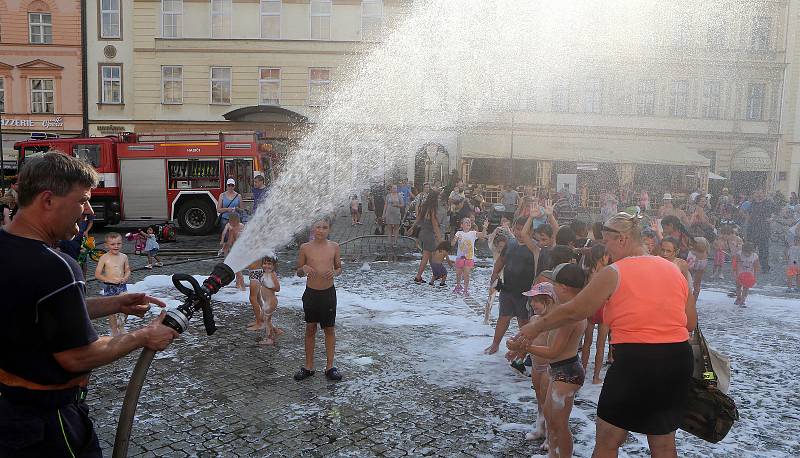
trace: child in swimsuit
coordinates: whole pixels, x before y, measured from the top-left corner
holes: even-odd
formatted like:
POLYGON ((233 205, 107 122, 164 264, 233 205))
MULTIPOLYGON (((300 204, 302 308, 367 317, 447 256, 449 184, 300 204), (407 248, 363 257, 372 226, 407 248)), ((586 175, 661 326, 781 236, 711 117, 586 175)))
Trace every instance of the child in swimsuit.
POLYGON ((710 245, 707 239, 703 237, 695 237, 687 257, 687 263, 693 279, 693 293, 696 301, 699 295, 702 281, 708 262, 708 256, 710 245))
POLYGON ((456 271, 456 285, 454 291, 455 294, 463 294, 464 297, 470 297, 469 286, 471 271, 474 266, 475 252, 475 247, 476 241, 480 238, 486 238, 486 228, 488 225, 488 218, 484 223, 484 229, 481 233, 474 229, 472 219, 468 217, 462 219, 461 224, 461 230, 456 233, 451 242, 452 245, 457 245, 457 258, 455 263, 456 271), (463 289, 461 285, 462 278, 464 284, 463 289))
POLYGON ((264 327, 264 323, 261 311, 263 307, 263 299, 261 293, 261 280, 264 272, 262 266, 264 260, 260 259, 253 262, 249 267, 249 271, 248 276, 250 281, 249 284, 249 298, 255 317, 255 321, 248 324, 247 330, 253 331, 262 329, 264 327))
MULTIPOLYGON (((546 439, 546 424, 543 411, 550 379, 548 374, 549 360, 532 354, 531 383, 536 395, 537 405, 537 416, 534 430, 526 434, 526 440, 546 439)), ((523 295, 530 297, 529 304, 534 314, 532 321, 539 319, 546 314, 554 304, 556 299, 552 284, 547 282, 535 284, 530 291, 523 293, 523 295)), ((547 345, 547 333, 542 333, 532 343, 536 345, 547 345)))
POLYGON ((446 262, 452 267, 455 263, 449 259, 449 250, 450 246, 448 242, 441 242, 432 254, 430 260, 433 276, 428 285, 434 285, 437 280, 441 281, 438 286, 442 287, 446 286, 447 270, 444 266, 444 262, 446 262))
POLYGON ((274 344, 276 338, 284 332, 272 324, 272 317, 278 305, 276 293, 280 291, 280 284, 276 273, 277 263, 277 259, 273 257, 266 257, 263 261, 263 273, 260 279, 260 293, 262 301, 262 317, 265 324, 266 336, 257 342, 262 345, 270 345, 274 344))
POLYGON ((712 278, 716 278, 723 279, 723 274, 722 270, 728 254, 726 250, 727 248, 727 239, 733 231, 727 226, 723 226, 720 230, 720 234, 714 242, 714 263, 713 267, 712 278))
POLYGON ((750 288, 754 286, 756 282, 756 277, 760 269, 758 254, 754 252, 756 246, 751 242, 745 242, 742 247, 742 252, 736 258, 736 264, 734 268, 734 273, 736 280, 736 290, 737 298, 734 304, 744 306, 750 288))
POLYGON ((787 292, 800 292, 800 236, 795 236, 793 246, 789 247, 786 252, 787 264, 787 292), (792 289, 792 283, 794 280, 794 289, 792 289))

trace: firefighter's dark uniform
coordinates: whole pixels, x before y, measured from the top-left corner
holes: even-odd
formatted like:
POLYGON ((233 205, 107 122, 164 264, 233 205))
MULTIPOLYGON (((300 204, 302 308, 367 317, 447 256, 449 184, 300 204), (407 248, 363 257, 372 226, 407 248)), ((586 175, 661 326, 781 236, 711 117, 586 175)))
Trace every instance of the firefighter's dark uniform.
POLYGON ((0 312, 0 457, 85 457, 102 455, 85 402, 89 374, 70 373, 61 367, 53 354, 90 344, 98 338, 91 324, 86 307, 84 279, 79 265, 71 258, 46 246, 43 242, 16 236, 0 230, 0 312))

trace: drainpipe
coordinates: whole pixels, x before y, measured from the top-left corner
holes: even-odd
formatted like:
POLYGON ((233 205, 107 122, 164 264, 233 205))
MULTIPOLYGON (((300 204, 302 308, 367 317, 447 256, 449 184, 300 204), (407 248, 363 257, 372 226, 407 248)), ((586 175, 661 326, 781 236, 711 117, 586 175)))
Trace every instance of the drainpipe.
POLYGON ((88 124, 89 118, 88 109, 89 105, 88 100, 88 55, 87 22, 88 22, 86 0, 81 0, 81 44, 82 86, 82 126, 81 137, 89 137, 88 124))

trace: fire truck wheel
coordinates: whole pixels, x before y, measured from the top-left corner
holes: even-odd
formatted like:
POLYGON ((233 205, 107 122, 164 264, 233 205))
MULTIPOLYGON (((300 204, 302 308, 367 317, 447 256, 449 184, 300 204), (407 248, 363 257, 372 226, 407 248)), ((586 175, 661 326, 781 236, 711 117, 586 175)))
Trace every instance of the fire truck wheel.
POLYGON ((177 219, 180 226, 188 235, 201 235, 210 233, 213 230, 216 223, 217 215, 216 210, 210 202, 200 199, 190 199, 181 204, 177 213, 177 219))

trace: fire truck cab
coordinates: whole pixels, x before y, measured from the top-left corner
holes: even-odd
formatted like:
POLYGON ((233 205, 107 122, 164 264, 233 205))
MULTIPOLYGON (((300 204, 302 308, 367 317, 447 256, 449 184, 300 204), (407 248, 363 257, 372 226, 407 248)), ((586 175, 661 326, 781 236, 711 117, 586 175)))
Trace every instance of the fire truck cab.
POLYGON ((238 191, 245 200, 252 198, 252 186, 254 174, 261 173, 261 142, 255 132, 204 134, 142 134, 126 133, 119 136, 79 138, 47 138, 18 142, 15 146, 19 154, 19 167, 32 154, 55 151, 81 158, 92 164, 101 176, 98 187, 93 190, 91 203, 96 215, 96 221, 102 224, 118 224, 122 222, 133 222, 143 225, 175 220, 185 232, 194 235, 211 233, 217 223, 216 204, 228 178, 236 179, 238 191))

